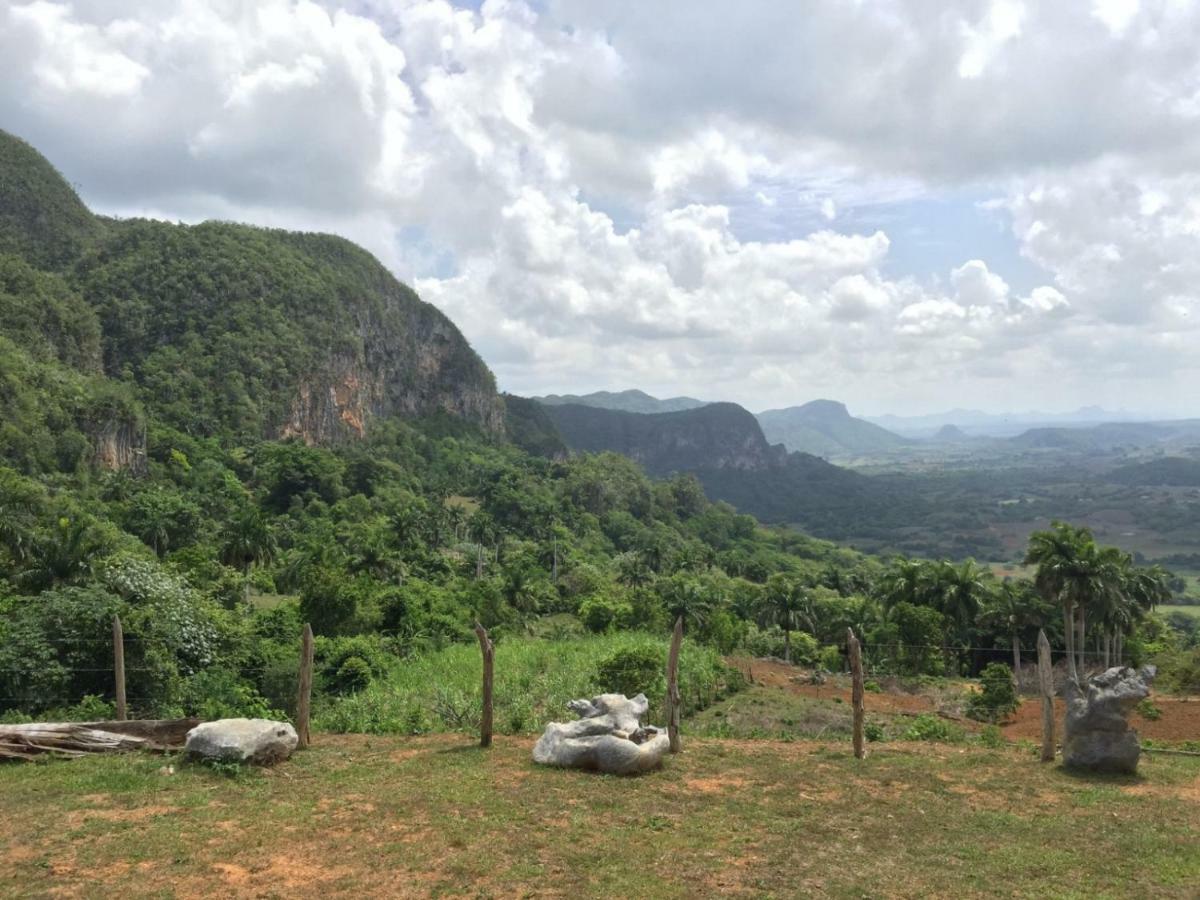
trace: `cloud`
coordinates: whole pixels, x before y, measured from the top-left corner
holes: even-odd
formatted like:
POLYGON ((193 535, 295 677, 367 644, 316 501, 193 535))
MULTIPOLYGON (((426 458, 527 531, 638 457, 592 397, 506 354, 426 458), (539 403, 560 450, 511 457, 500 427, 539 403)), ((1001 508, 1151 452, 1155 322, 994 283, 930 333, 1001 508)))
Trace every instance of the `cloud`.
POLYGON ((342 233, 368 247, 456 320, 510 390, 527 391, 629 386, 776 406, 828 394, 874 410, 1001 402, 1033 394, 1050 404, 1155 402, 1191 363, 1200 270, 1200 156, 1200 11, 1179 2, 1040 4, 1002 0, 817 2, 801 14, 772 0, 697 8, 694 2, 487 0, 478 12, 441 1, 137 0, 121 4, 0 1, 0 123, 39 146, 105 212, 196 219, 219 217, 342 233), (994 260, 991 247, 965 247, 961 257, 911 271, 916 231, 943 243, 956 237, 920 204, 965 186, 1012 230, 1008 256, 994 260))

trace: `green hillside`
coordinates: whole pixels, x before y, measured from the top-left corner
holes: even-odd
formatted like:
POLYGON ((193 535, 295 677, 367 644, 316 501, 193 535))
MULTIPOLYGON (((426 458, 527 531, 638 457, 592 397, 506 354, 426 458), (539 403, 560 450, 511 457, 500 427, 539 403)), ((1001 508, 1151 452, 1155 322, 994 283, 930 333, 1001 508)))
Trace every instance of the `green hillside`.
POLYGON ((11 254, 24 258, 40 268, 61 269, 72 263, 101 237, 105 230, 103 222, 89 212, 68 183, 46 159, 27 143, 0 130, 0 254, 11 254))
MULTIPOLYGON (((494 434, 503 430, 503 409, 492 375, 449 320, 399 282, 368 253, 341 238, 211 222, 192 227, 145 220, 109 221, 92 216, 53 167, 24 142, 0 131, 0 288, 3 292, 5 333, 49 366, 56 362, 108 378, 132 389, 158 423, 196 436, 295 437, 322 443, 361 437, 374 421, 392 416, 454 415, 494 434)), ((38 377, 54 393, 53 378, 38 377)))

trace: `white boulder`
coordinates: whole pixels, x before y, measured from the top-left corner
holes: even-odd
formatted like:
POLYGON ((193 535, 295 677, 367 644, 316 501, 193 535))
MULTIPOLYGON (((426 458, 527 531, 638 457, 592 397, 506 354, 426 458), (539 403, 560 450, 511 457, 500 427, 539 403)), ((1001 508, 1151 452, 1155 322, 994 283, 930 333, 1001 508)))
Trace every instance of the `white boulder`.
POLYGON ((185 745, 185 756, 224 762, 270 765, 288 759, 298 744, 298 736, 294 728, 288 723, 264 719, 231 718, 202 723, 188 732, 185 745))
POLYGON ((643 693, 629 699, 620 694, 603 694, 588 700, 573 700, 567 706, 582 717, 577 721, 568 723, 550 723, 533 749, 533 760, 539 764, 577 768, 624 775, 641 773, 656 768, 669 748, 668 733, 652 726, 641 726, 640 719, 648 710, 648 702, 643 693))

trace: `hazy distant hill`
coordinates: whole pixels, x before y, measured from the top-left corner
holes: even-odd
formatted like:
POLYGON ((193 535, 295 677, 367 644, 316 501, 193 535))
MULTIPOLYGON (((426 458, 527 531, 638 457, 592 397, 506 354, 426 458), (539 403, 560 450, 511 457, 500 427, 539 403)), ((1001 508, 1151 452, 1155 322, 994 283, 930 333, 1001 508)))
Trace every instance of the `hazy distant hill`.
POLYGON ((851 456, 882 451, 908 445, 907 440, 877 425, 851 416, 843 403, 827 400, 816 400, 800 406, 761 412, 757 417, 768 440, 774 443, 783 443, 789 450, 827 457, 851 456))
POLYGON ((963 432, 961 428, 953 424, 946 424, 939 429, 933 436, 934 441, 940 443, 962 443, 970 440, 970 436, 963 432))
POLYGON ((649 414, 684 411, 705 406, 707 402, 688 397, 678 397, 659 399, 639 390, 632 389, 619 392, 600 391, 584 395, 550 395, 532 398, 546 405, 555 406, 572 404, 618 411, 649 414))
POLYGON ((906 437, 917 438, 933 437, 944 425, 953 425, 969 436, 1011 437, 1036 427, 1083 427, 1108 422, 1137 420, 1138 416, 1125 411, 1110 411, 1093 406, 1064 413, 1048 413, 1037 411, 1027 411, 995 414, 976 410, 958 408, 939 413, 914 416, 899 416, 890 414, 862 417, 867 421, 906 437))
POLYGON ((1024 449, 1054 449, 1096 452, 1106 452, 1121 448, 1146 447, 1200 440, 1200 420, 1181 420, 1172 422, 1124 422, 1106 423, 1090 427, 1067 427, 1031 429, 1011 439, 1010 445, 1024 449))

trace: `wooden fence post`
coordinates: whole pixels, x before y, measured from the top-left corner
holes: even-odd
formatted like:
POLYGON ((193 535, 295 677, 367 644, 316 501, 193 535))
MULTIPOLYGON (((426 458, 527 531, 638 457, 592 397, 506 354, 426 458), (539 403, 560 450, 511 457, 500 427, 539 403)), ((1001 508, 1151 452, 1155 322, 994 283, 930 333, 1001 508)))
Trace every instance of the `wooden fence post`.
POLYGON ((303 749, 309 746, 311 738, 310 730, 311 698, 314 662, 314 641, 311 625, 306 623, 302 633, 296 723, 299 748, 303 749))
POLYGON ((493 720, 494 649, 494 643, 490 640, 487 631, 476 621, 474 629, 479 641, 482 657, 483 672, 482 677, 482 711, 480 729, 480 746, 484 748, 490 747, 492 742, 493 720))
POLYGON ((680 615, 675 623, 668 656, 667 675, 667 723, 670 753, 678 753, 681 748, 680 727, 682 702, 678 682, 678 665, 683 633, 683 619, 680 615))
POLYGON ((127 720, 126 686, 124 656, 123 633, 122 624, 118 615, 114 615, 112 624, 113 640, 115 688, 115 711, 117 720, 122 721, 127 720))
POLYGON ((852 678, 853 736, 854 755, 858 759, 865 758, 864 737, 864 720, 865 716, 864 695, 864 679, 860 644, 852 629, 847 628, 847 646, 852 678))
POLYGON ((1055 722, 1053 676, 1050 645, 1043 630, 1039 630, 1037 645, 1038 649, 1038 676, 1042 707, 1042 739, 1041 762, 1053 762, 1055 758, 1055 722))

